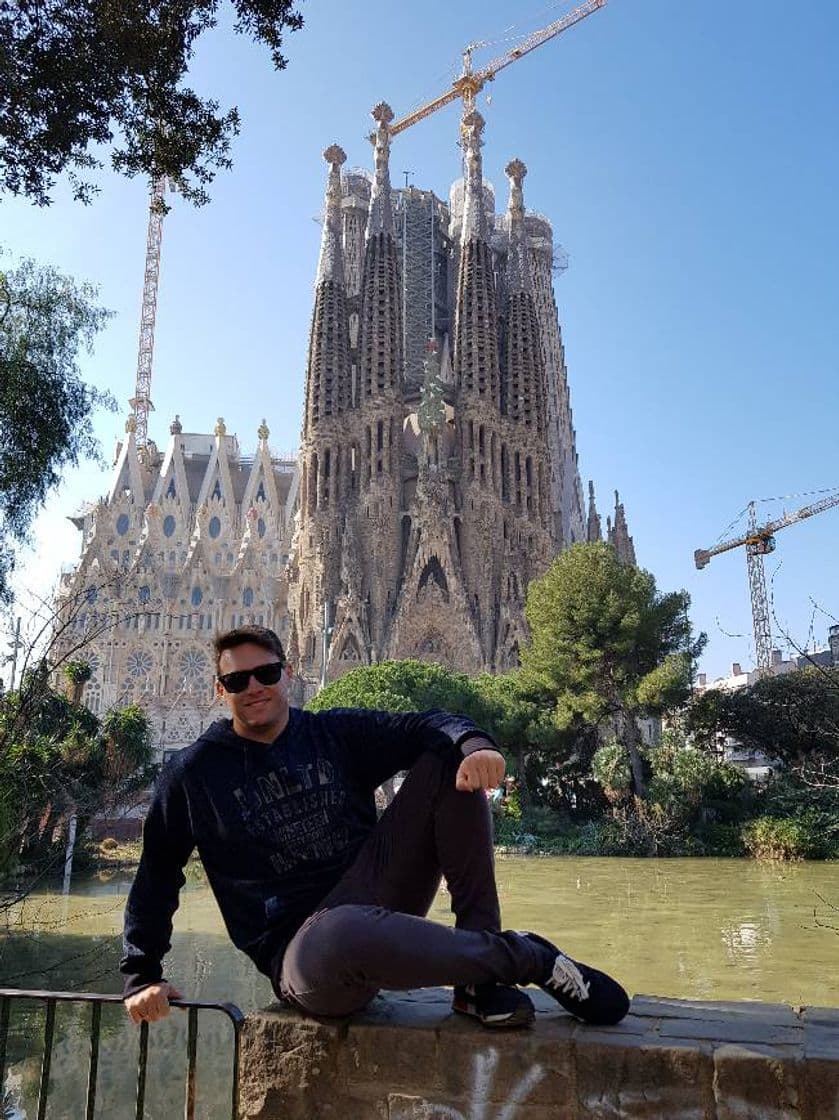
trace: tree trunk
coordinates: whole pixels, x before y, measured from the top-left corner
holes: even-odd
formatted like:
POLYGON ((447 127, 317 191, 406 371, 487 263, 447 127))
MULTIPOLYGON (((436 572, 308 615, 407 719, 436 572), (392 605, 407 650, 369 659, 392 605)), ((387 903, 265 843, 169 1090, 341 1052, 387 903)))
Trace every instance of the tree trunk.
POLYGON ((646 798, 646 785, 644 777, 643 759, 641 753, 641 734, 634 716, 630 713, 623 712, 623 740, 628 754, 632 778, 633 793, 640 798, 646 798))

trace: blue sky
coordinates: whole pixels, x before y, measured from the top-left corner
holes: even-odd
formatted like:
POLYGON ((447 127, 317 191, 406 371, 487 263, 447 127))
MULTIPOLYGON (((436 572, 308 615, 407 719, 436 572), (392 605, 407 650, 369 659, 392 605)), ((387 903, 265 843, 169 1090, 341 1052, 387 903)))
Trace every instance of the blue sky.
MULTIPOLYGON (((743 549, 718 558, 701 574, 693 567, 693 550, 713 544, 751 498, 781 497, 837 486, 837 332, 839 45, 839 6, 832 0, 793 5, 778 0, 611 0, 605 8, 501 74, 478 105, 487 119, 484 173, 506 200, 505 163, 515 155, 526 161, 525 204, 550 216, 571 263, 557 285, 583 479, 594 478, 603 515, 620 489, 641 564, 655 572, 660 588, 689 590, 694 621, 711 639, 701 666, 714 676, 753 658, 749 598, 743 549)), ((444 89, 459 68, 461 47, 479 38, 494 44, 474 57, 479 65, 508 47, 506 38, 556 19, 570 3, 424 0, 422 5, 304 0, 305 29, 287 39, 288 70, 274 74, 267 55, 223 26, 199 42, 191 78, 198 89, 240 109, 243 123, 231 172, 218 175, 209 206, 196 210, 176 200, 165 225, 152 398, 151 434, 163 442, 176 411, 189 431, 210 431, 218 415, 250 450, 263 414, 280 453, 297 447, 325 168, 321 150, 335 140, 348 152, 348 165, 370 165, 368 109, 383 98, 400 114, 444 89)), ((72 203, 61 185, 49 210, 5 198, 0 209, 0 243, 100 285, 102 302, 117 314, 83 365, 86 379, 111 389, 124 408, 120 415, 101 415, 96 424, 109 457, 133 389, 146 228, 146 184, 102 173, 100 195, 89 208, 72 203)), ((779 628, 803 643, 838 618, 839 508, 779 533, 777 552, 766 561, 779 628)), ((78 553, 78 537, 63 515, 107 489, 107 476, 90 464, 68 477, 39 520, 21 584, 43 590, 78 553)), ((459 171, 456 104, 409 129, 393 143, 392 172, 444 196, 459 171)), ((760 506, 767 518, 807 501, 792 497, 760 506)))

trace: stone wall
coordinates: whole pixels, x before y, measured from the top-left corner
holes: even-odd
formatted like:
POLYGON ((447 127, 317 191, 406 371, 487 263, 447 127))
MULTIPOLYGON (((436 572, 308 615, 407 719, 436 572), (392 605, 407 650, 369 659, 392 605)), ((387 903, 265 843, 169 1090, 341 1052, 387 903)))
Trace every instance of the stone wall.
POLYGON ((450 992, 434 989, 379 997, 364 1014, 339 1022, 317 1021, 276 1006, 250 1015, 243 1030, 241 1120, 618 1120, 839 1120, 839 1010, 747 1003, 696 1002, 635 997, 631 1013, 619 1027, 603 1030, 580 1025, 537 990, 537 1021, 531 1030, 495 1033, 450 1012, 450 992))

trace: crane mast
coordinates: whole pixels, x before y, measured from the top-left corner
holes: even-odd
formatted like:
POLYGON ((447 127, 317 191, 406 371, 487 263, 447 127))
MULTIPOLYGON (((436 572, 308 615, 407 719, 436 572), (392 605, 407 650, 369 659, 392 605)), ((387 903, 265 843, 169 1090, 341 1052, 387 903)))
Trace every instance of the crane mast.
POLYGON ((727 540, 710 549, 697 549, 694 554, 695 566, 700 570, 706 567, 714 556, 745 545, 751 599, 757 668, 764 673, 771 666, 771 631, 768 599, 763 561, 764 556, 776 548, 774 533, 839 505, 839 493, 834 493, 824 498, 762 525, 757 524, 756 503, 752 500, 748 506, 748 530, 745 535, 727 540))
POLYGON ((511 50, 475 72, 472 68, 472 54, 479 44, 471 44, 463 51, 463 71, 453 82, 449 90, 391 124, 388 129, 391 136, 397 135, 409 127, 459 98, 464 101, 464 114, 474 107, 475 97, 487 82, 493 80, 496 74, 506 67, 581 21, 606 4, 607 0, 585 0, 587 1, 544 28, 532 33, 511 50))
POLYGON ((138 448, 145 448, 148 442, 148 418, 153 406, 150 395, 153 360, 155 324, 159 281, 162 234, 164 210, 163 205, 166 189, 166 179, 162 176, 153 181, 151 186, 144 280, 139 336, 138 359, 134 396, 130 402, 136 422, 136 441, 138 448))
POLYGON ((772 642, 768 600, 763 559, 763 555, 772 549, 767 548, 768 542, 757 536, 756 502, 752 501, 749 505, 749 526, 751 539, 746 544, 747 565, 752 611, 757 667, 762 671, 770 668, 772 642))

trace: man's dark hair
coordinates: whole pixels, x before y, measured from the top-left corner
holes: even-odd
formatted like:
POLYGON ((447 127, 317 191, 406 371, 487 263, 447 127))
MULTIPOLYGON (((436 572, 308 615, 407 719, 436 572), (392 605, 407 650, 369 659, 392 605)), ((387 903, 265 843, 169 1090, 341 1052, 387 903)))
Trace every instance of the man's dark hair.
POLYGON ((276 633, 269 628, 253 625, 247 625, 230 630, 217 636, 214 641, 216 672, 218 672, 220 656, 225 650, 229 650, 245 644, 254 644, 268 651, 276 654, 281 661, 285 663, 286 659, 282 645, 276 633))

